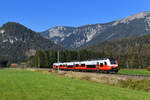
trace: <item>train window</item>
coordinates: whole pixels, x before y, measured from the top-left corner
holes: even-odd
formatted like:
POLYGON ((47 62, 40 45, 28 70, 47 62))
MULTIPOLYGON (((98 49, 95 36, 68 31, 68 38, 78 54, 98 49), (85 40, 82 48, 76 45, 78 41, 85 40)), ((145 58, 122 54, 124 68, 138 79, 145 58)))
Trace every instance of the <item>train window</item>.
POLYGON ((85 64, 81 64, 82 67, 85 67, 85 64))
POLYGON ((105 63, 106 66, 107 64, 107 62, 103 62, 105 63))
POLYGON ((103 63, 100 63, 100 66, 103 67, 103 63))
POLYGON ((94 65, 87 65, 87 68, 96 68, 96 66, 94 65))
POLYGON ((73 66, 72 65, 68 65, 68 68, 72 68, 73 66))
POLYGON ((111 64, 116 64, 115 59, 111 58, 109 58, 111 64))
POLYGON ((76 64, 76 67, 80 66, 78 65, 80 64, 76 64))

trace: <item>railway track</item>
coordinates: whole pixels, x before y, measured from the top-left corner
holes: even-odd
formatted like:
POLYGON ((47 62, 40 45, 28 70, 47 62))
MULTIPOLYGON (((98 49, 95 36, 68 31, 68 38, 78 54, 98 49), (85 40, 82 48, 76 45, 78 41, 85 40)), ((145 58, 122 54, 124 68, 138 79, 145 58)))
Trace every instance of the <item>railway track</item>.
POLYGON ((116 73, 118 74, 114 73, 111 73, 107 74, 103 73, 89 72, 79 72, 82 73, 86 73, 90 75, 91 74, 95 74, 99 76, 99 75, 102 76, 111 77, 115 78, 114 77, 119 78, 123 79, 121 78, 126 79, 135 79, 139 80, 144 79, 150 79, 150 75, 136 75, 126 74, 122 74, 116 73))
POLYGON ((115 76, 128 78, 129 79, 135 79, 139 80, 144 79, 150 79, 150 75, 136 75, 124 74, 114 74, 115 76))
POLYGON ((150 79, 150 75, 138 75, 124 74, 105 74, 103 75, 110 77, 108 76, 113 77, 114 77, 122 79, 134 79, 139 80, 146 79, 150 79))
POLYGON ((150 75, 137 75, 125 74, 115 74, 118 75, 122 75, 129 76, 142 77, 149 77, 150 79, 150 75))

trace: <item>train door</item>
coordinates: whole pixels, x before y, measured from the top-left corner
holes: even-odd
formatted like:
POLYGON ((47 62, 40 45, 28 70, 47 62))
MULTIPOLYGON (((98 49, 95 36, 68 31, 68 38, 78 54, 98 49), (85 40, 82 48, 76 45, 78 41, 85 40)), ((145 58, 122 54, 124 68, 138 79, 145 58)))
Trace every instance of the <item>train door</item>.
POLYGON ((99 62, 97 62, 97 71, 99 71, 99 62))
POLYGON ((102 62, 98 65, 100 65, 100 70, 103 71, 104 69, 103 62, 102 62))

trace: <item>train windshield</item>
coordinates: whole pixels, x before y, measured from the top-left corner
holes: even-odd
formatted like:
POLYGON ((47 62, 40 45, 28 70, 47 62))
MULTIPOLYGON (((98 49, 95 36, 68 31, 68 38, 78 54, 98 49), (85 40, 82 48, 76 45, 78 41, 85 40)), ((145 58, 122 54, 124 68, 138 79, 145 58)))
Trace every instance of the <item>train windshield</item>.
POLYGON ((116 60, 112 58, 109 58, 111 64, 116 64, 116 60))

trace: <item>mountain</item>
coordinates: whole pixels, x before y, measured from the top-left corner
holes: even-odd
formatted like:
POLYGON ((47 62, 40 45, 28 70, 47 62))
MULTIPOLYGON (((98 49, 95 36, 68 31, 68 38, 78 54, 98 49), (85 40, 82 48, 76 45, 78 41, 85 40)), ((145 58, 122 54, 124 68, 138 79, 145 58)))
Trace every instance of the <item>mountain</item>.
POLYGON ((0 27, 0 59, 4 60, 8 60, 14 62, 18 61, 22 61, 26 59, 26 58, 35 54, 36 50, 40 50, 53 49, 57 50, 62 48, 61 46, 57 45, 51 41, 47 39, 44 38, 37 33, 18 23, 13 22, 9 22, 0 27))
POLYGON ((54 41, 55 43, 60 44, 68 48, 72 48, 74 49, 78 48, 95 44, 100 42, 114 40, 114 39, 132 37, 138 37, 148 33, 150 33, 150 12, 143 12, 136 14, 120 20, 113 21, 108 23, 100 24, 93 24, 77 27, 71 27, 59 26, 52 28, 49 29, 43 32, 40 32, 40 34, 46 38, 54 41))

